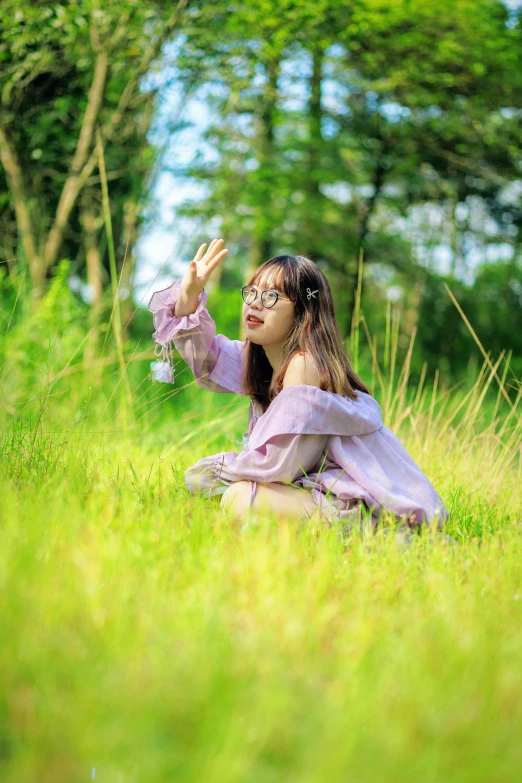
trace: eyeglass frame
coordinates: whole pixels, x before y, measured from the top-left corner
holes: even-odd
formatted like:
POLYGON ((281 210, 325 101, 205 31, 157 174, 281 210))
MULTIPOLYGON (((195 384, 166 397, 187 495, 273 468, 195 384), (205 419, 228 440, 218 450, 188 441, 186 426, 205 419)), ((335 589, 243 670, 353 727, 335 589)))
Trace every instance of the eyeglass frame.
POLYGON ((270 309, 276 305, 279 299, 286 301, 293 302, 293 300, 287 298, 280 295, 276 290, 272 289, 264 289, 260 294, 258 290, 255 286, 244 285, 241 289, 242 294, 243 302, 248 305, 252 304, 260 295, 262 304, 266 309, 270 309), (263 294, 267 292, 271 292, 275 293, 277 298, 273 304, 267 307, 263 301, 263 294), (257 292, 254 298, 250 303, 246 302, 243 295, 243 291, 248 288, 253 289, 257 292))

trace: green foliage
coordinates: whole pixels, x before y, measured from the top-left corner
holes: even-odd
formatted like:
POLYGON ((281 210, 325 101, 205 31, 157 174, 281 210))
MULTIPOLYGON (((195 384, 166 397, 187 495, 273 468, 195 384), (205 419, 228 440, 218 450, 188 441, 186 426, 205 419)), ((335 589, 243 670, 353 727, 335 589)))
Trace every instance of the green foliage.
MULTIPOLYGON (((520 166, 520 76, 520 27, 502 2, 410 3, 369 0, 348 7, 330 0, 300 2, 263 0, 237 6, 221 0, 211 4, 191 2, 178 41, 175 74, 189 96, 200 96, 214 117, 206 138, 214 153, 209 164, 199 152, 189 166, 179 166, 175 154, 173 168, 207 184, 208 197, 186 203, 180 211, 203 224, 220 216, 223 233, 233 251, 221 282, 224 289, 239 287, 250 270, 275 252, 307 253, 319 263, 331 282, 343 334, 351 332, 358 254, 363 250, 365 314, 375 333, 385 321, 387 280, 401 285, 411 313, 420 287, 429 308, 433 296, 440 300, 442 280, 419 267, 418 240, 426 253, 444 238, 453 256, 449 282, 464 293, 471 286, 465 310, 493 353, 504 349, 518 355, 517 330, 504 327, 510 315, 502 310, 499 329, 490 326, 494 312, 477 292, 485 283, 463 285, 455 281, 470 277, 465 249, 471 234, 485 258, 489 245, 508 243, 519 263, 522 204, 517 189, 520 166), (430 237, 429 226, 412 242, 411 224, 414 207, 432 206, 445 212, 444 236, 430 237)), ((96 125, 105 130, 135 74, 154 75, 154 60, 142 69, 142 56, 151 40, 161 40, 171 9, 160 3, 110 2, 102 7, 90 0, 48 6, 40 0, 25 7, 8 0, 0 8, 2 125, 19 159, 37 247, 43 248, 77 146, 100 51, 108 57, 107 77, 96 125)), ((132 290, 132 247, 157 153, 147 139, 155 92, 145 77, 126 106, 117 131, 106 134, 105 149, 116 256, 120 268, 129 241, 122 291, 132 290)), ((110 279, 105 237, 101 231, 99 182, 95 169, 69 218, 61 249, 78 284, 87 278, 86 258, 90 241, 99 255, 99 284, 106 287, 110 279), (94 225, 88 237, 81 210, 88 210, 94 225)), ((442 313, 426 324, 421 323, 412 369, 418 379, 424 362, 456 376, 464 372, 471 343, 445 293, 442 313)), ((4 314, 12 311, 25 249, 7 180, 0 169, 0 260, 8 264, 13 285, 0 288, 4 314)), ((238 337, 238 323, 226 292, 219 330, 238 337)), ((105 318, 103 295, 94 302, 92 323, 105 318)), ((129 332, 136 338, 148 330, 139 313, 129 332)), ((187 126, 178 116, 170 118, 169 129, 187 126)))
MULTIPOLYGON (((318 262, 332 283, 343 333, 349 335, 353 312, 357 262, 362 249, 365 267, 384 267, 383 281, 391 277, 402 284, 406 299, 415 299, 417 285, 424 286, 424 265, 433 245, 445 243, 453 258, 449 281, 473 277, 466 255, 471 236, 486 259, 489 245, 510 244, 515 259, 520 256, 522 205, 518 189, 521 134, 518 107, 522 93, 520 33, 503 2, 412 3, 369 1, 349 6, 325 0, 319 3, 260 2, 235 7, 224 1, 195 7, 176 62, 188 96, 200 95, 213 118, 205 138, 213 153, 208 160, 198 153, 190 164, 175 169, 206 184, 205 197, 188 200, 180 212, 200 221, 221 218, 221 230, 237 256, 234 272, 243 276, 269 256, 284 252, 304 253, 318 262), (415 226, 413 212, 419 205, 443 210, 446 216, 439 232, 415 226)), ((459 343, 451 360, 453 332, 438 318, 418 327, 433 335, 432 344, 448 342, 442 365, 457 375, 464 370, 470 350, 459 343)), ((518 342, 502 327, 496 340, 485 348, 518 351, 518 342)), ((466 305, 471 324, 482 324, 481 299, 472 295, 466 305)), ((437 355, 424 335, 418 346, 427 348, 427 355, 414 358, 419 373, 425 359, 434 367, 437 355)), ((385 305, 375 321, 384 321, 386 293, 373 284, 365 297, 385 305)), ((445 294, 444 312, 454 307, 445 294)))
POLYGON ((3 531, 5 654, 2 669, 2 690, 12 704, 9 723, 2 723, 4 780, 14 780, 21 767, 34 779, 48 771, 56 781, 85 779, 95 767, 98 774, 155 780, 254 780, 304 776, 308 780, 346 780, 347 769, 365 781, 385 772, 389 781, 403 780, 411 768, 417 776, 451 767, 455 777, 490 769, 489 748, 481 740, 484 732, 501 743, 504 751, 494 768, 504 781, 515 780, 519 677, 515 654, 519 620, 515 562, 520 553, 515 533, 490 538, 480 547, 470 542, 453 557, 440 547, 402 554, 384 541, 340 543, 332 532, 313 533, 266 525, 237 540, 207 504, 189 507, 177 496, 143 505, 129 469, 114 483, 90 476, 91 495, 83 499, 80 464, 57 496, 55 485, 18 498, 10 485, 4 509, 18 513, 3 531), (23 538, 16 533, 14 519, 25 524, 23 538), (202 773, 211 760, 215 774, 202 773), (44 520, 41 515, 44 504, 51 509, 44 520), (16 643, 23 630, 23 651, 16 643), (111 516, 100 526, 103 511, 111 516), (499 578, 499 559, 506 564, 499 578))
POLYGON ((3 368, 5 388, 11 401, 33 396, 29 391, 37 389, 47 382, 54 388, 53 378, 55 367, 63 367, 81 350, 88 328, 88 308, 73 295, 69 286, 69 263, 63 260, 58 267, 47 292, 39 307, 35 309, 29 297, 19 296, 16 312, 10 314, 10 328, 6 338, 0 341, 0 358, 3 368))
POLYGON ((419 541, 411 551, 402 553, 391 539, 341 541, 335 531, 291 527, 268 519, 237 537, 212 503, 190 503, 167 470, 136 467, 136 481, 126 455, 118 454, 119 476, 103 461, 85 473, 79 455, 59 484, 53 481, 21 494, 8 482, 2 503, 3 651, 0 684, 10 710, 2 712, 2 775, 6 783, 22 778, 74 782, 97 776, 124 780, 244 782, 267 780, 343 781, 355 774, 360 781, 444 778, 517 781, 521 681, 518 653, 521 617, 517 563, 521 556, 518 526, 507 522, 502 533, 460 544, 455 552, 419 541), (503 754, 493 754, 485 735, 503 754))
POLYGON ((522 376, 522 265, 515 263, 498 262, 482 265, 473 284, 468 286, 451 279, 447 280, 432 273, 427 274, 419 309, 424 316, 418 322, 418 338, 421 354, 434 366, 438 361, 445 360, 449 373, 456 377, 473 354, 478 355, 478 349, 462 318, 449 298, 443 286, 446 281, 467 317, 471 317, 473 327, 482 343, 490 353, 493 360, 508 348, 512 353, 510 377, 514 382, 522 376))
MULTIPOLYGON (((2 781, 47 780, 66 783, 95 779, 237 783, 293 779, 310 783, 418 779, 517 781, 522 684, 519 656, 522 601, 519 577, 521 501, 517 456, 521 425, 501 399, 483 398, 485 384, 476 378, 472 388, 404 389, 395 381, 378 393, 388 422, 440 492, 451 513, 448 531, 459 541, 455 549, 424 536, 403 550, 393 535, 346 535, 341 526, 304 522, 289 525, 273 512, 238 532, 217 501, 188 495, 183 471, 201 457, 238 448, 234 441, 246 428, 248 400, 203 391, 180 372, 175 387, 151 384, 146 375, 152 354, 129 363, 132 397, 131 425, 124 431, 117 403, 121 378, 115 356, 97 356, 93 365, 78 350, 84 318, 66 284, 67 264, 61 265, 36 320, 20 318, 0 338, 2 354, 0 408, 0 548, 2 647, 0 662, 0 765, 2 781)), ((237 309, 231 293, 217 317, 227 321, 237 309)), ((16 307, 31 312, 21 298, 16 307)))
MULTIPOLYGON (((151 315, 141 307, 127 332, 123 371, 119 365, 112 332, 69 288, 71 271, 83 276, 82 227, 75 211, 66 233, 62 257, 37 308, 21 264, 12 203, 1 191, 3 260, 10 263, 9 275, 0 266, 0 554, 2 633, 0 668, 0 774, 2 781, 172 781, 220 783, 427 781, 517 783, 519 777, 522 680, 519 650, 522 643, 520 425, 522 275, 519 261, 483 265, 468 285, 451 276, 450 287, 493 360, 509 348, 497 369, 510 394, 506 401, 489 366, 471 366, 478 349, 444 288, 444 278, 414 263, 408 241, 392 224, 414 204, 441 202, 454 208, 478 196, 500 228, 494 241, 508 237, 518 253, 521 205, 502 191, 519 172, 519 118, 501 114, 506 104, 520 105, 519 29, 507 27, 505 6, 498 2, 409 3, 372 0, 347 5, 325 0, 204 4, 195 0, 178 65, 188 87, 207 86, 216 122, 208 136, 218 154, 218 164, 189 171, 212 183, 210 199, 191 208, 201 217, 223 215, 225 232, 240 252, 208 300, 218 331, 238 339, 244 270, 275 248, 313 254, 330 277, 343 330, 350 330, 354 264, 361 246, 366 250, 358 365, 383 408, 384 418, 443 497, 451 513, 447 531, 459 542, 455 549, 425 535, 403 550, 391 533, 347 535, 341 526, 307 522, 292 525, 269 513, 238 532, 217 502, 188 495, 183 471, 203 456, 234 449, 247 424, 248 399, 202 391, 177 357, 175 387, 149 382, 151 315), (285 82, 309 91, 307 107, 295 109, 283 101, 285 82), (385 287, 393 282, 403 288, 403 310, 391 306, 385 287), (336 107, 320 98, 325 87, 340 90, 336 107), (403 110, 397 120, 385 114, 393 101, 403 110), (128 385, 130 395, 123 411, 121 390, 128 385)), ((113 110, 143 51, 172 9, 160 3, 17 3, 7 0, 0 7, 1 119, 19 155, 29 190, 28 204, 41 236, 46 232, 73 154, 93 69, 92 34, 101 36, 112 60, 100 122, 113 110)), ((106 148, 115 237, 121 237, 124 199, 143 197, 152 154, 146 138, 148 113, 138 100, 128 110, 122 134, 106 148)))
POLYGON ((240 292, 241 284, 232 290, 217 290, 209 297, 207 305, 215 321, 217 333, 221 333, 226 335, 231 339, 240 339, 240 328, 242 305, 241 293, 240 292))
MULTIPOLYGON (((153 0, 143 3, 130 0, 100 4, 91 0, 80 0, 52 5, 39 0, 23 6, 13 0, 6 0, 0 7, 0 93, 2 97, 0 124, 11 148, 10 154, 22 173, 24 194, 17 193, 12 180, 0 168, 0 192, 10 193, 9 204, 4 205, 4 234, 0 244, 0 261, 23 261, 20 223, 15 223, 15 204, 17 197, 26 202, 35 238, 42 252, 66 181, 70 177, 72 161, 88 125, 86 115, 102 52, 107 61, 107 75, 101 82, 100 107, 89 120, 102 129, 111 128, 105 151, 107 168, 111 179, 111 198, 116 244, 124 247, 124 215, 126 202, 138 203, 146 197, 147 178, 156 157, 146 138, 150 126, 153 90, 142 90, 139 79, 132 84, 142 67, 143 55, 153 35, 161 35, 168 9, 153 0), (131 100, 120 102, 127 89, 131 100), (117 110, 121 115, 112 129, 117 110)), ((76 205, 72 211, 62 245, 62 255, 73 259, 75 273, 84 276, 85 250, 80 239, 83 230, 76 205)), ((96 172, 84 184, 94 202, 99 200, 96 172)), ((71 173, 78 175, 86 163, 84 159, 79 170, 71 173)), ((92 151, 92 139, 87 148, 88 157, 92 151)))

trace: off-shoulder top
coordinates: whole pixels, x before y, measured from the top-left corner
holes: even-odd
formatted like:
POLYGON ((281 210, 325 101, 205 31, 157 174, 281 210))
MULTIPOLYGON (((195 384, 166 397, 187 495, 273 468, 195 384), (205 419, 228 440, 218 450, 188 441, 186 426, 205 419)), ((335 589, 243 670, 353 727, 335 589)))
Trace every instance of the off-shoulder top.
MULTIPOLYGON (((436 521, 440 528, 449 515, 440 496, 399 440, 383 422, 381 408, 377 400, 367 393, 359 391, 355 400, 305 384, 283 388, 264 413, 256 401, 251 401, 248 429, 243 438, 241 452, 231 451, 205 457, 185 472, 185 480, 190 491, 208 496, 221 493, 233 482, 251 480, 253 497, 257 483, 282 482, 309 489, 318 503, 327 493, 340 517, 356 503, 363 503, 378 518, 384 510, 399 518, 413 519, 419 523, 436 521)), ((245 394, 243 383, 245 343, 216 333, 216 326, 206 307, 208 295, 203 289, 196 311, 192 315, 177 317, 173 313, 180 294, 181 277, 170 286, 153 294, 149 306, 155 325, 154 340, 163 350, 173 344, 192 371, 197 382, 203 388, 221 393, 245 394)))

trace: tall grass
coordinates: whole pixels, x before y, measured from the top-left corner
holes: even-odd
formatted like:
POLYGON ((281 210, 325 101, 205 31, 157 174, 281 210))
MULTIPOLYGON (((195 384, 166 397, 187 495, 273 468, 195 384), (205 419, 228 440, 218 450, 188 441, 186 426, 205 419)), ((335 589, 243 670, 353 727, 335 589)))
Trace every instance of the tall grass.
POLYGON ((510 356, 488 357, 471 386, 426 383, 424 372, 416 389, 409 384, 409 362, 414 335, 401 369, 397 365, 400 318, 389 308, 384 355, 367 329, 359 298, 356 310, 357 365, 382 405, 385 421, 401 439, 445 500, 451 515, 448 531, 459 543, 454 549, 422 536, 405 551, 390 536, 351 535, 319 523, 291 524, 270 514, 238 533, 217 502, 188 495, 183 471, 201 456, 234 449, 247 424, 248 400, 201 391, 179 364, 175 387, 149 384, 148 365, 153 353, 139 344, 118 347, 108 335, 107 350, 95 360, 84 358, 86 329, 68 292, 64 267, 37 313, 21 296, 1 342, 1 548, 2 656, 0 664, 0 779, 4 782, 149 781, 224 783, 425 781, 518 782, 522 763, 522 713, 521 456, 520 387, 510 370, 510 356))

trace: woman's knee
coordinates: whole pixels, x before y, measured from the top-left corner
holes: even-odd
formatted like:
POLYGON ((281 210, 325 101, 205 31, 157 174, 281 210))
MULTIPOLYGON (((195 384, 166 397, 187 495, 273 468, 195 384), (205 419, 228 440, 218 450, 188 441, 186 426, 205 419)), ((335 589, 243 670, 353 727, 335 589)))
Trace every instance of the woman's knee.
POLYGON ((221 496, 221 507, 235 514, 242 515, 248 510, 263 513, 276 513, 277 517, 296 518, 310 518, 317 510, 317 505, 308 491, 279 483, 257 483, 257 489, 252 509, 250 505, 250 501, 252 485, 251 481, 243 480, 230 485, 221 496))
POLYGON ((251 482, 244 480, 233 483, 229 486, 222 495, 221 500, 221 507, 228 509, 232 507, 237 510, 242 510, 248 506, 251 489, 251 482))
POLYGON ((317 506, 312 497, 310 492, 299 488, 278 483, 268 483, 264 484, 258 484, 258 488, 254 502, 254 509, 262 512, 271 511, 277 513, 278 517, 297 518, 303 518, 308 517, 317 510, 317 506))

